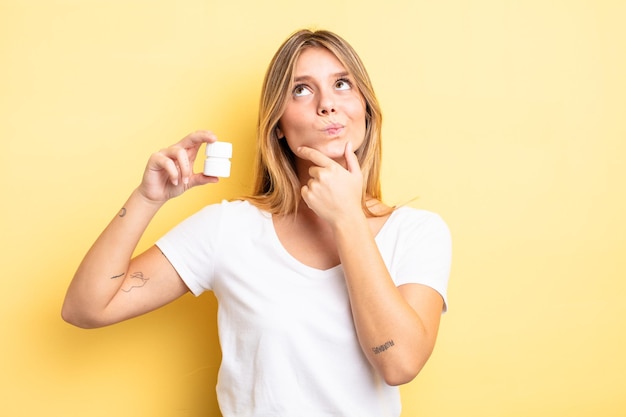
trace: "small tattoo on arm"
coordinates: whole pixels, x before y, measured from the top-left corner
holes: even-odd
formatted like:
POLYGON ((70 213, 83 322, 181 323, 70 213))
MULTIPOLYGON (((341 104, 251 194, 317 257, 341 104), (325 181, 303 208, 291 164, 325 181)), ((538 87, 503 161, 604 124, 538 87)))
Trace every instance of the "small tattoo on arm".
POLYGON ((126 208, 122 207, 118 215, 120 216, 118 217, 124 217, 126 214, 126 210, 127 212, 126 208))
POLYGON ((394 344, 393 340, 390 340, 385 343, 385 344, 375 347, 372 348, 372 350, 376 355, 381 353, 389 349, 394 346, 394 344))
POLYGON ((114 279, 119 278, 125 275, 125 273, 120 273, 122 274, 116 275, 111 277, 110 279, 114 279))
POLYGON ((150 278, 144 276, 142 272, 135 272, 130 276, 130 280, 124 284, 124 285, 121 289, 125 292, 129 292, 136 288, 140 288, 144 286, 150 278))

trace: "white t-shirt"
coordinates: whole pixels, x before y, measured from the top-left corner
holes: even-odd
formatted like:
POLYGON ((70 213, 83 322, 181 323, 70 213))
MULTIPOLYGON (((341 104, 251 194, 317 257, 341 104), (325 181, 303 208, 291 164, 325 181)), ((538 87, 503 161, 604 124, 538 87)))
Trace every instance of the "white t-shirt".
MULTIPOLYGON (((156 243, 195 296, 207 290, 213 291, 218 301, 218 326, 222 355, 217 387, 218 402, 224 417, 399 417, 401 407, 398 387, 388 386, 367 361, 357 340, 341 265, 323 271, 303 264, 289 254, 279 241, 270 215, 245 201, 232 201, 208 206, 181 223, 156 243)), ((451 248, 448 228, 440 217, 430 212, 404 207, 395 210, 376 236, 377 244, 395 284, 418 283, 432 287, 441 294, 447 307, 446 290, 450 266, 451 248)))

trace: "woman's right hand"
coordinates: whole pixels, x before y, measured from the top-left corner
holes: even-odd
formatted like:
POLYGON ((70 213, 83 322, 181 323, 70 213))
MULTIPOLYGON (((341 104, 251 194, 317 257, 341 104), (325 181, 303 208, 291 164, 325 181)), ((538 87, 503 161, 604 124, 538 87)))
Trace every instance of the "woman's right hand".
POLYGON ((181 194, 192 187, 218 181, 218 177, 210 177, 193 171, 193 165, 202 144, 215 142, 217 138, 212 132, 198 131, 187 136, 177 143, 151 155, 145 169, 141 183, 133 192, 118 215, 114 217, 84 257, 68 289, 62 311, 63 319, 77 326, 88 328, 99 327, 125 320, 155 309, 183 295, 188 289, 172 265, 154 245, 139 256, 133 257, 139 241, 154 215, 167 200, 181 194))
POLYGON ((206 176, 201 172, 195 174, 192 169, 200 147, 203 143, 212 143, 217 141, 217 136, 209 131, 200 130, 186 136, 179 142, 167 148, 161 150, 151 155, 144 172, 142 181, 138 189, 139 193, 150 202, 161 204, 172 198, 176 197, 192 187, 209 183, 214 183, 218 181, 218 177, 206 176))

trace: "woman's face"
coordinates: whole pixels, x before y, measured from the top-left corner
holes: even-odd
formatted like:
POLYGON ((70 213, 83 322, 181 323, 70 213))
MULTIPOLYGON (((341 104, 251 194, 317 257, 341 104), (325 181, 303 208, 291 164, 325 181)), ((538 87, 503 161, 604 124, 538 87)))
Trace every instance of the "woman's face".
POLYGON ((331 52, 322 47, 310 47, 303 50, 296 62, 291 89, 291 94, 287 97, 285 110, 278 123, 278 137, 284 137, 292 151, 301 146, 308 146, 341 163, 344 161, 344 152, 347 142, 351 142, 354 150, 358 149, 364 141, 366 126, 365 118, 366 114, 364 99, 347 70, 331 52))

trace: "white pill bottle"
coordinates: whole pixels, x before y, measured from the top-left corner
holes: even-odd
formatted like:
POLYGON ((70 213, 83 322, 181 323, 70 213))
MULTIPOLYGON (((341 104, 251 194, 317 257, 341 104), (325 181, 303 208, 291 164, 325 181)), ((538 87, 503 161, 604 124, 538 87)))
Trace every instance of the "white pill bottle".
POLYGON ((206 156, 203 173, 207 176, 224 177, 229 177, 231 165, 230 159, 232 156, 232 144, 227 142, 215 142, 207 144, 205 152, 206 156))

